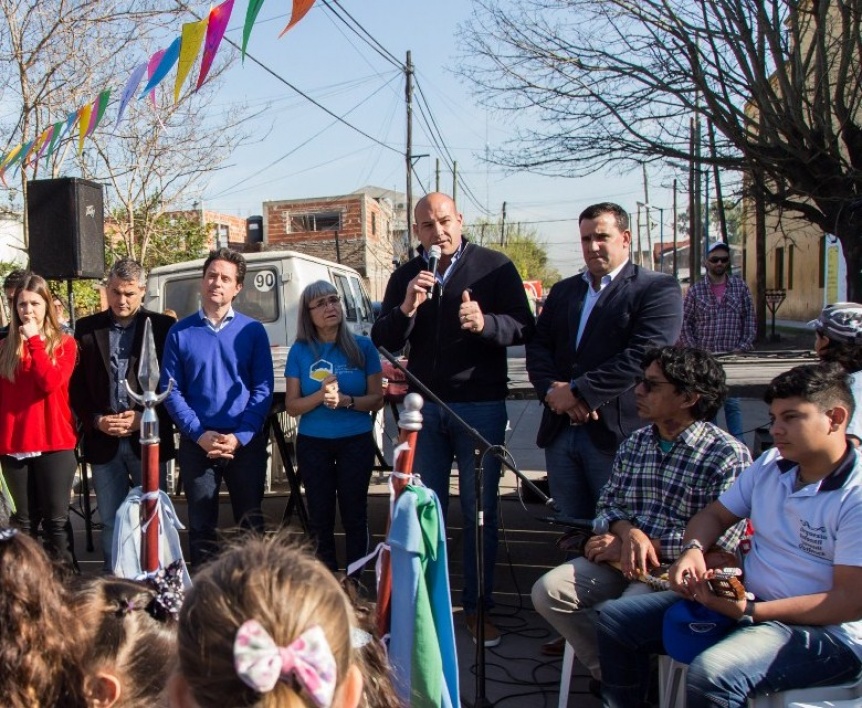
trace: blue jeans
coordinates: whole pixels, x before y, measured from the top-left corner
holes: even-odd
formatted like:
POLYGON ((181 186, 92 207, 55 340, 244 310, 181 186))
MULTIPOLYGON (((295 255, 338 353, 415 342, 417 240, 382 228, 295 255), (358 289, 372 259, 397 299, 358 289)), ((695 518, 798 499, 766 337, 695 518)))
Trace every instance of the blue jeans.
POLYGON ((594 519, 596 512, 596 505, 600 494, 610 476, 615 454, 603 451, 595 446, 584 426, 566 426, 545 449, 546 464, 551 495, 562 515, 580 519, 594 519))
MULTIPOLYGON (((862 673, 862 663, 848 646, 839 642, 823 627, 764 622, 739 628, 696 657, 689 667, 686 685, 686 703, 689 708, 745 708, 749 696, 800 688, 831 685, 853 680, 862 673)), ((608 708, 624 708, 641 705, 647 689, 649 654, 663 652, 662 627, 665 610, 680 599, 670 591, 619 600, 606 606, 600 615, 598 637, 602 675, 604 704, 608 708)))
MULTIPOLYGON (((723 407, 725 418, 725 426, 728 432, 738 440, 744 444, 743 426, 743 422, 741 410, 741 402, 739 398, 735 398, 727 397, 723 407)), ((718 416, 716 415, 711 422, 717 425, 718 416)))
POLYGON ((338 571, 334 534, 336 505, 337 501, 346 542, 346 566, 365 556, 368 552, 369 538, 367 507, 367 497, 375 453, 374 440, 370 433, 337 438, 319 438, 301 434, 297 436, 296 452, 299 472, 305 488, 310 530, 316 542, 318 558, 332 571, 338 571))
MULTIPOLYGON (((475 613, 478 601, 478 577, 476 541, 475 441, 465 430, 436 404, 427 402, 422 410, 423 426, 419 433, 413 471, 419 474, 424 483, 436 493, 440 500, 444 520, 447 514, 449 497, 449 481, 453 459, 457 459, 460 502, 463 520, 463 560, 464 586, 462 594, 462 606, 466 613, 475 613)), ((501 464, 494 456, 486 455, 482 464, 483 477, 482 502, 483 513, 484 599, 486 607, 493 607, 492 597, 498 540, 497 501, 501 464)), ((450 403, 451 409, 492 445, 503 445, 507 418, 505 401, 450 403)))
POLYGON ((190 556, 191 563, 196 567, 217 552, 217 534, 219 514, 219 491, 223 479, 228 489, 235 523, 243 528, 259 532, 264 532, 264 522, 261 507, 264 492, 266 471, 266 440, 262 434, 256 434, 248 444, 238 449, 233 460, 210 460, 201 446, 183 436, 177 456, 183 486, 188 505, 190 556))
MULTIPOLYGON (((132 487, 140 486, 142 482, 141 460, 134 452, 130 443, 130 438, 120 438, 117 452, 111 461, 104 463, 91 465, 93 486, 103 527, 101 538, 103 557, 103 569, 110 571, 113 567, 113 559, 111 555, 116 513, 132 487)), ((164 461, 160 461, 159 470, 159 488, 166 491, 167 466, 164 461)))

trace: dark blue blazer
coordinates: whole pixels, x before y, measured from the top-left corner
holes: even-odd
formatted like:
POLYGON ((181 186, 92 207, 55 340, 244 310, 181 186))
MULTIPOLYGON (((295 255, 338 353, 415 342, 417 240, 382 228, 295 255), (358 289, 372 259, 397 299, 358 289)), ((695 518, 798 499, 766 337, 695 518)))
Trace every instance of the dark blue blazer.
MULTIPOLYGON (((588 286, 580 274, 563 280, 552 287, 537 322, 536 334, 526 347, 526 361, 529 377, 541 402, 553 381, 569 381, 592 410, 598 410, 599 419, 585 424, 593 444, 612 453, 631 432, 645 424, 637 415, 633 391, 637 378, 642 376, 641 363, 645 352, 651 347, 675 344, 680 334, 682 322, 682 298, 679 285, 673 277, 644 269, 629 262, 601 293, 590 315, 579 346, 575 346, 579 321, 588 286)), ((568 415, 556 415, 545 405, 536 443, 545 448, 569 423, 568 415)))

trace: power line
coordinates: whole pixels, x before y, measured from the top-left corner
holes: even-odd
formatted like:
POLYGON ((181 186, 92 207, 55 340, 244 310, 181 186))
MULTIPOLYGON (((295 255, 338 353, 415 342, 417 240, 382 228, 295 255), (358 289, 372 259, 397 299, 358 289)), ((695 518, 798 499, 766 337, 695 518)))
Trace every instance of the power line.
MULTIPOLYGON (((341 123, 369 140, 387 149, 400 154, 400 151, 370 135, 358 127, 352 124, 304 92, 247 51, 244 56, 253 62, 274 78, 341 123)), ((200 20, 202 16, 192 9, 181 0, 174 0, 181 8, 200 20)), ((242 47, 225 35, 224 40, 240 52, 242 47)))
POLYGON ((338 0, 323 0, 324 6, 338 19, 384 59, 398 68, 403 72, 406 68, 403 62, 400 61, 379 42, 342 6, 338 0), (349 23, 339 12, 348 17, 350 21, 349 23), (333 6, 339 8, 336 11, 333 6))

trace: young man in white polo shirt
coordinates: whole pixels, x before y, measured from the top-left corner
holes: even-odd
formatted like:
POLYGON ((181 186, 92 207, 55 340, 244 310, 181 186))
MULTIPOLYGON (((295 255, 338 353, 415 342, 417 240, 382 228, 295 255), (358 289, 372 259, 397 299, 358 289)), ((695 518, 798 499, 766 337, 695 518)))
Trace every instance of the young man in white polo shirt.
POLYGON ((682 596, 739 621, 739 627, 695 658, 689 666, 686 690, 687 708, 711 707, 742 708, 750 696, 818 685, 830 685, 854 679, 862 673, 862 509, 862 454, 846 439, 846 427, 854 406, 845 371, 837 364, 799 366, 775 378, 766 391, 775 447, 762 455, 718 500, 693 517, 687 526, 682 554, 669 572, 674 591, 619 600, 600 615, 599 644, 605 706, 612 708, 641 705, 649 653, 662 653, 662 621, 665 610, 682 596), (756 599, 735 602, 717 597, 710 589, 703 554, 726 528, 744 518, 751 518, 755 531, 750 552, 744 557, 745 585, 756 599))

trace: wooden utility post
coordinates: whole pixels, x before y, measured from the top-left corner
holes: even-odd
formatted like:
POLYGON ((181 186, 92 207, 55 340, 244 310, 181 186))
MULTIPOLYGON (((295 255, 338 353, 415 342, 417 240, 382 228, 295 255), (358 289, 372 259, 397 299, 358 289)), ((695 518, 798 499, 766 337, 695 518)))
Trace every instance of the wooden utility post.
POLYGON ((406 54, 405 77, 406 123, 406 149, 405 156, 406 178, 406 236, 408 255, 410 259, 414 255, 411 243, 413 211, 412 182, 412 107, 413 81, 413 68, 411 52, 407 50, 406 54))

